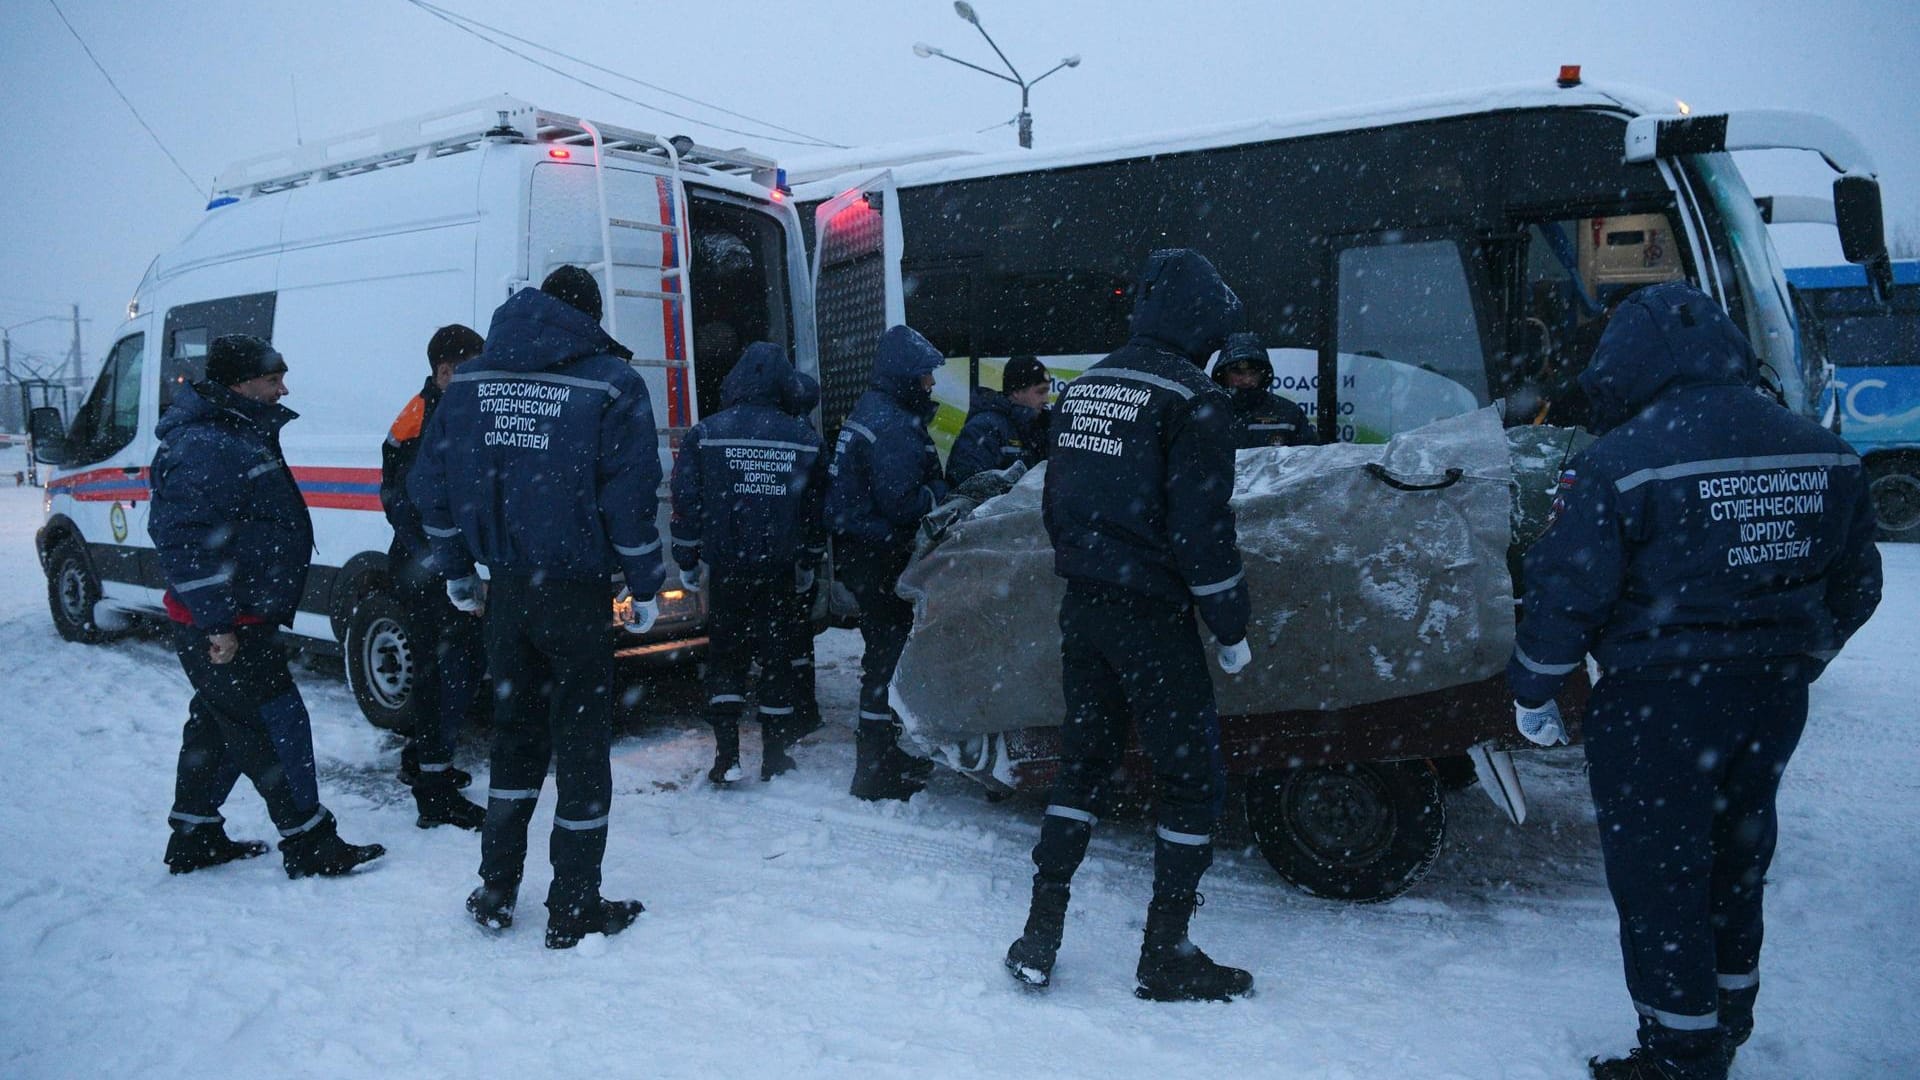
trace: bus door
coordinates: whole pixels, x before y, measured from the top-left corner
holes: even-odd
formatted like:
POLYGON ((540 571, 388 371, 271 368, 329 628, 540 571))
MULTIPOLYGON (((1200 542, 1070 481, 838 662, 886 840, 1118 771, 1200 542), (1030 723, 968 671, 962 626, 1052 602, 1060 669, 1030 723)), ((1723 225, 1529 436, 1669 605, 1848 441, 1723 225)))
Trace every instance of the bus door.
POLYGON ((1472 237, 1440 232, 1393 231, 1335 239, 1331 250, 1334 297, 1330 343, 1321 349, 1318 418, 1322 441, 1383 442, 1395 434, 1490 403, 1488 327, 1493 312, 1482 244, 1472 237))
POLYGON ((900 266, 902 239, 894 180, 888 170, 820 204, 815 211, 815 244, 813 280, 819 353, 822 433, 831 443, 841 422, 870 382, 873 354, 886 327, 906 322, 900 266))

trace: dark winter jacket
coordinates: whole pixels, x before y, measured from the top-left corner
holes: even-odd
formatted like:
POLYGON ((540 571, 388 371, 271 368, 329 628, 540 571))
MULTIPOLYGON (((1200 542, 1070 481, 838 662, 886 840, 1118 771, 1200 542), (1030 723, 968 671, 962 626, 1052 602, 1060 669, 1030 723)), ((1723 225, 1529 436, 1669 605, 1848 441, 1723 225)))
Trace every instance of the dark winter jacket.
POLYGON ((830 469, 827 515, 832 534, 854 541, 903 551, 911 548, 917 524, 946 494, 938 453, 926 429, 936 409, 928 391, 919 385, 921 377, 941 368, 945 358, 923 336, 905 325, 888 328, 878 345, 871 385, 842 424, 830 469))
POLYGON ((949 452, 946 476, 950 486, 957 487, 979 471, 1007 469, 1017 462, 1023 462, 1030 468, 1046 458, 1047 415, 1044 411, 1017 405, 1002 392, 978 386, 972 393, 968 418, 949 452))
POLYGON ((308 508, 280 449, 279 432, 298 415, 284 406, 254 402, 213 383, 197 383, 180 391, 155 429, 160 444, 151 466, 153 498, 148 526, 171 596, 190 613, 193 625, 211 634, 231 631, 238 621, 291 624, 304 590, 314 539, 308 508))
POLYGON ((389 574, 395 581, 419 585, 427 576, 430 545, 420 520, 420 515, 407 490, 407 480, 418 454, 421 436, 443 393, 430 375, 419 393, 410 399, 391 425, 388 437, 383 441, 380 498, 385 515, 394 533, 389 550, 389 574))
POLYGON ((664 576, 655 517, 662 474, 655 426, 646 386, 595 320, 570 305, 536 289, 522 289, 494 312, 483 355, 460 366, 427 427, 408 487, 433 546, 433 560, 443 577, 464 577, 477 560, 497 572, 577 580, 602 579, 622 570, 636 598, 652 597, 664 576))
POLYGON ((1239 302, 1207 260, 1188 250, 1154 253, 1135 309, 1131 340, 1073 381, 1057 401, 1044 492, 1044 520, 1054 547, 1056 572, 1067 579, 1106 583, 1181 604, 1194 603, 1217 639, 1230 644, 1245 638, 1249 603, 1229 500, 1233 489, 1236 427, 1227 396, 1209 380, 1200 366, 1239 319, 1239 302))
POLYGON ((1581 380, 1600 439, 1575 459, 1561 478, 1553 522, 1524 556, 1525 602, 1508 677, 1517 700, 1533 706, 1547 700, 1590 651, 1610 677, 1664 677, 1687 672, 1749 673, 1778 660, 1813 657, 1816 672, 1873 613, 1881 590, 1880 559, 1872 541, 1875 525, 1859 458, 1838 436, 1783 409, 1752 388, 1753 356, 1746 341, 1715 302, 1682 282, 1640 290, 1617 311, 1581 380))
POLYGON ((748 346, 722 383, 722 410, 693 427, 682 441, 672 477, 672 544, 675 561, 689 571, 704 559, 718 575, 744 574, 765 576, 788 571, 799 561, 815 562, 824 552, 823 502, 826 476, 820 438, 806 422, 787 411, 796 387, 795 375, 780 346, 758 341, 748 346))
POLYGON ((1303 410, 1297 403, 1261 388, 1246 387, 1228 390, 1237 427, 1236 449, 1272 446, 1308 446, 1318 444, 1318 439, 1303 410))

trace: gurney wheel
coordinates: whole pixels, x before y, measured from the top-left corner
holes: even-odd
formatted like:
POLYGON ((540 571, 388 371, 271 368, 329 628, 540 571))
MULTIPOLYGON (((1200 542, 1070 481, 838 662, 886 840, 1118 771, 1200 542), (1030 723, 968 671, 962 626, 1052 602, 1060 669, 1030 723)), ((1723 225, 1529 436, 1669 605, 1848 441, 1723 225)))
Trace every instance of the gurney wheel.
POLYGON ((1365 903, 1389 900, 1407 891, 1423 877, 1438 856, 1446 826, 1440 779, 1426 760, 1310 766, 1261 774, 1249 779, 1246 791, 1249 826, 1264 856, 1282 878, 1311 895, 1365 903))

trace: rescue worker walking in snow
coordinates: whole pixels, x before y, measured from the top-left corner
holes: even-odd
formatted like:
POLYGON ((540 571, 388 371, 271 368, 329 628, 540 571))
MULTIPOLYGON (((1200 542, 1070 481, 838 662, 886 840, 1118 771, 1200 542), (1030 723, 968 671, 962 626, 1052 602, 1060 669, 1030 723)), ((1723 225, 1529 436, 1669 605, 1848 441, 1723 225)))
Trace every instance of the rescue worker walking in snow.
POLYGON ((762 734, 761 780, 769 780, 794 767, 788 751, 795 737, 794 673, 790 624, 795 593, 812 588, 813 567, 825 542, 822 512, 825 477, 819 437, 807 423, 785 412, 795 374, 781 346, 767 342, 751 343, 722 381, 722 410, 695 425, 683 438, 672 476, 672 552, 687 590, 700 590, 700 563, 708 565, 708 717, 715 736, 715 759, 707 778, 716 785, 741 780, 739 729, 750 665, 759 660, 757 708, 762 734))
POLYGON ((452 606, 440 577, 430 566, 430 545, 405 484, 418 454, 420 435, 437 406, 458 365, 480 354, 485 341, 466 325, 454 324, 437 329, 427 345, 430 375, 394 421, 382 448, 381 503, 394 534, 388 553, 388 576, 393 595, 404 608, 412 666, 410 690, 413 699, 414 729, 402 751, 401 780, 412 788, 418 810, 417 825, 424 829, 447 823, 471 831, 480 829, 485 810, 458 794, 472 778, 452 765, 453 754, 464 718, 484 680, 485 660, 479 612, 462 612, 452 606))
POLYGON ((151 466, 153 493, 149 528, 168 587, 163 602, 173 624, 176 653, 194 690, 177 765, 175 798, 165 862, 176 875, 267 852, 266 843, 228 839, 219 809, 242 772, 254 783, 280 833, 285 870, 290 878, 341 875, 384 854, 381 845, 352 845, 339 838, 334 816, 319 800, 310 720, 276 633, 291 624, 305 587, 314 534, 304 498, 281 452, 280 430, 298 415, 277 402, 287 394, 283 356, 260 337, 229 334, 210 343, 204 380, 182 388, 155 429, 161 443, 151 466))
POLYGON ((1016 979, 1032 987, 1047 987, 1060 945, 1072 877, 1085 856, 1104 784, 1123 762, 1130 720, 1153 763, 1159 798, 1154 885, 1137 972, 1137 996, 1154 1000, 1228 1000, 1251 989, 1252 975, 1214 962, 1187 937, 1225 793, 1218 715, 1195 611, 1220 643, 1218 664, 1231 675, 1249 663, 1249 608, 1232 509, 1235 427, 1229 401, 1201 369, 1242 315, 1240 302, 1207 259, 1188 249, 1154 251, 1142 272, 1129 341, 1072 382, 1058 398, 1042 511, 1055 554, 1055 572, 1068 581, 1060 612, 1065 719, 1061 734, 1061 766, 1032 856, 1037 868, 1026 930, 1008 951, 1005 963, 1016 979))
POLYGON ((1271 392, 1274 375, 1270 357, 1256 334, 1243 332, 1231 335, 1215 362, 1210 376, 1230 395, 1238 428, 1235 448, 1316 445, 1319 439, 1299 404, 1271 392))
POLYGON ((656 592, 664 576, 655 517, 661 475, 655 426, 646 386, 599 324, 602 308, 598 283, 579 266, 561 266, 535 289, 520 290, 494 313, 481 362, 462 365, 429 423, 409 486, 450 600, 464 612, 486 610, 487 657, 498 698, 480 866, 481 885, 467 899, 468 912, 485 928, 511 926, 525 859, 528 829, 550 762, 556 770, 557 805, 548 848, 554 872, 548 895, 547 948, 571 948, 589 933, 617 934, 645 910, 637 900, 606 900, 600 890, 612 790, 610 760, 614 666, 609 630, 610 575, 623 570, 631 599, 628 628, 644 632, 657 617, 656 592), (476 575, 476 561, 489 568, 489 582, 476 575))
POLYGON ((979 386, 973 390, 969 414, 949 453, 946 473, 949 486, 956 489, 978 472, 1005 470, 1018 463, 1030 468, 1045 459, 1048 428, 1046 401, 1052 385, 1047 371, 1033 356, 1012 356, 1003 370, 1001 391, 979 386))
POLYGON ((1591 651, 1603 672, 1588 702, 1582 726, 1608 884, 1618 910, 1628 989, 1639 1017, 1639 1045, 1623 1058, 1589 1062, 1599 1080, 1720 1080, 1751 1031, 1759 981, 1763 885, 1777 837, 1775 792, 1807 718, 1808 686, 1875 609, 1882 585, 1875 524, 1860 460, 1842 439, 1763 398, 1752 383, 1758 362, 1720 305, 1684 282, 1641 289, 1614 314, 1581 381, 1597 440, 1562 475, 1552 523, 1525 555, 1523 616, 1508 671, 1520 731, 1540 746, 1566 741, 1555 694, 1591 651))
POLYGON ((942 354, 915 330, 900 324, 885 331, 877 347, 871 385, 842 424, 831 465, 827 512, 834 543, 836 573, 857 599, 863 651, 856 767, 849 793, 866 800, 908 799, 922 788, 931 765, 898 749, 900 725, 889 704, 888 687, 912 626, 912 605, 895 594, 896 583, 912 554, 918 524, 947 494, 938 453, 926 429, 938 408, 931 395, 935 372, 945 363, 942 354))

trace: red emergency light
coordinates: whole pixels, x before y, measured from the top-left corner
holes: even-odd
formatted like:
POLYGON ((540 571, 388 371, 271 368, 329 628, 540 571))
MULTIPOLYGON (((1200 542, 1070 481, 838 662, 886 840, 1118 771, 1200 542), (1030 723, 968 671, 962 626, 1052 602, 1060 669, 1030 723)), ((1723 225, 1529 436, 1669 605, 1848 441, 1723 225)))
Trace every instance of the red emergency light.
POLYGON ((1561 65, 1556 85, 1562 88, 1571 88, 1581 84, 1581 64, 1561 65))
POLYGON ((568 160, 572 157, 570 149, 562 147, 551 147, 548 152, 549 157, 555 160, 568 160))

